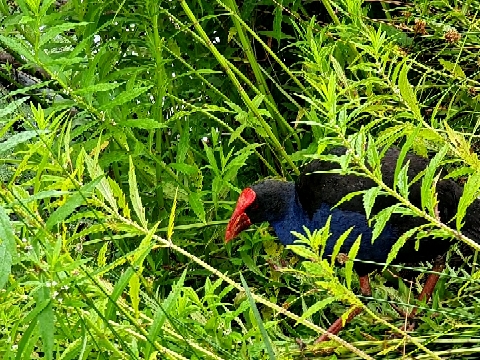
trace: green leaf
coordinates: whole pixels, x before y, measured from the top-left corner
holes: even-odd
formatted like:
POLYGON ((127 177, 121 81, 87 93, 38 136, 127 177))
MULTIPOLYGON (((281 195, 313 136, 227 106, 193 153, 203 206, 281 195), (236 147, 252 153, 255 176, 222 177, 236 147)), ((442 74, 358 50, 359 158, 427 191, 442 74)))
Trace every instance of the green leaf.
POLYGON ((408 199, 409 194, 409 190, 408 185, 409 184, 408 179, 408 175, 409 161, 407 161, 407 163, 402 168, 398 175, 397 184, 398 189, 400 194, 403 198, 408 199))
MULTIPOLYGON (((306 310, 302 315, 300 319, 304 320, 310 317, 314 314, 323 309, 328 305, 337 300, 336 299, 335 297, 328 297, 324 299, 321 299, 323 300, 317 302, 306 310)), ((297 321, 295 325, 297 325, 299 321, 297 321)))
POLYGON ((288 249, 295 253, 297 255, 306 259, 317 259, 318 257, 318 255, 313 252, 305 247, 301 245, 288 245, 287 248, 288 249))
POLYGON ((342 204, 343 203, 351 200, 353 197, 364 194, 364 193, 363 189, 362 191, 351 192, 344 196, 340 200, 337 204, 335 204, 333 208, 335 208, 342 204))
POLYGON ((191 165, 183 163, 173 163, 169 164, 169 166, 174 169, 177 170, 186 175, 196 175, 199 171, 199 170, 196 165, 191 165))
POLYGON ((54 226, 58 224, 68 217, 78 207, 85 203, 85 199, 91 196, 91 194, 103 178, 104 177, 99 177, 83 186, 77 191, 72 194, 66 201, 63 205, 57 208, 50 216, 46 222, 46 228, 50 230, 54 226))
POLYGON ((370 136, 368 137, 367 154, 367 160, 369 165, 376 175, 381 177, 381 173, 380 169, 381 165, 380 157, 376 146, 374 141, 372 140, 370 136))
POLYGON ((391 214, 397 209, 399 205, 397 204, 384 209, 383 209, 374 217, 375 221, 374 227, 372 233, 372 238, 371 240, 373 245, 375 239, 380 235, 389 219, 390 219, 391 214))
POLYGON ((380 187, 372 187, 364 193, 363 200, 363 204, 364 206, 367 219, 369 219, 375 202, 375 200, 378 195, 380 191, 380 187))
POLYGON ((442 65, 444 69, 451 73, 456 77, 465 79, 467 77, 466 76, 459 64, 453 63, 443 59, 439 59, 439 63, 442 65))
POLYGON ((348 255, 348 260, 345 265, 345 276, 348 290, 349 289, 351 289, 351 284, 353 272, 354 261, 360 248, 362 235, 360 234, 350 249, 348 255))
POLYGON ((241 282, 246 294, 250 304, 251 310, 252 310, 259 329, 262 336, 262 340, 269 355, 269 360, 275 360, 276 358, 271 344, 270 339, 263 324, 260 314, 251 293, 245 280, 241 272, 240 274, 241 282))
POLYGON ((0 242, 0 290, 4 288, 8 281, 9 276, 11 272, 12 262, 12 256, 10 252, 7 248, 7 245, 5 241, 1 241, 3 242, 0 242))
POLYGON ((391 264, 397 255, 399 251, 403 246, 407 240, 411 237, 418 231, 419 227, 418 227, 411 229, 406 232, 400 236, 392 247, 388 255, 385 266, 384 266, 383 270, 385 270, 389 264, 391 264))
POLYGON ((132 156, 129 156, 129 182, 130 198, 134 210, 139 219, 141 224, 145 228, 149 227, 147 221, 145 217, 145 210, 142 204, 141 198, 138 191, 138 187, 136 179, 135 168, 133 164, 132 156))
POLYGON ((55 329, 54 320, 55 316, 54 315, 51 296, 50 289, 44 283, 35 293, 34 297, 36 301, 36 307, 41 308, 41 310, 38 314, 37 321, 38 319, 38 330, 40 334, 42 341, 42 349, 44 354, 44 358, 48 360, 53 360, 54 342, 54 337, 55 329))
POLYGON ((210 168, 212 169, 215 174, 216 175, 220 175, 220 172, 218 168, 217 162, 215 158, 214 154, 212 150, 209 146, 205 145, 204 144, 204 148, 209 164, 210 168))
POLYGON ((136 98, 141 95, 147 91, 152 87, 150 86, 146 87, 141 87, 126 91, 123 92, 118 95, 111 101, 107 103, 102 105, 101 108, 103 110, 111 109, 111 108, 122 105, 136 98))
POLYGON ((192 209, 200 220, 204 223, 205 223, 205 211, 202 200, 201 201, 201 196, 200 194, 195 192, 191 192, 189 195, 189 203, 192 209))
POLYGON ((129 295, 133 310, 134 310, 135 316, 137 319, 139 315, 140 291, 140 281, 139 277, 137 273, 134 273, 130 279, 129 280, 129 295))
POLYGON ((36 63, 34 57, 31 52, 30 53, 29 47, 24 40, 18 37, 13 38, 9 38, 4 36, 0 34, 0 42, 4 44, 6 49, 10 49, 17 53, 19 55, 25 58, 28 62, 32 63, 36 63))
POLYGON ((119 83, 99 83, 92 85, 88 86, 78 89, 73 92, 75 94, 93 94, 97 92, 101 92, 113 90, 123 84, 119 83))
POLYGON ((466 214, 468 208, 477 198, 480 186, 480 172, 478 171, 469 177, 467 181, 464 186, 463 193, 459 201, 456 219, 456 226, 459 231, 463 225, 462 222, 466 214))
POLYGON ((405 63, 399 75, 398 85, 400 90, 401 97, 412 112, 417 120, 422 120, 422 118, 420 110, 417 99, 412 87, 409 82, 407 76, 409 69, 408 65, 405 63))
POLYGON ((421 128, 419 125, 412 133, 406 136, 406 140, 404 145, 403 145, 398 158, 397 161, 395 170, 394 175, 394 188, 396 188, 400 170, 401 170, 404 163, 405 158, 407 155, 413 144, 413 143, 417 138, 419 132, 421 128))
POLYGON ((141 119, 134 119, 120 120, 116 123, 120 126, 124 126, 130 128, 137 128, 141 129, 150 130, 164 128, 168 128, 167 124, 160 123, 159 121, 152 119, 147 118, 143 118, 141 119))
POLYGON ((162 332, 163 326, 168 316, 171 316, 175 305, 183 287, 188 269, 186 267, 182 274, 175 284, 173 285, 171 290, 167 297, 162 304, 159 304, 154 316, 153 322, 148 331, 148 337, 149 341, 146 342, 145 347, 145 355, 144 359, 150 359, 150 355, 154 349, 153 344, 158 340, 159 336, 162 332))
POLYGON ((82 149, 83 157, 87 166, 88 171, 91 177, 91 178, 95 178, 102 177, 99 185, 98 190, 107 201, 115 212, 118 212, 118 208, 116 200, 112 189, 108 181, 104 176, 103 170, 102 170, 97 161, 93 159, 86 153, 84 149, 82 149))
POLYGON ((34 130, 30 131, 27 131, 21 132, 11 136, 5 141, 1 143, 0 144, 0 153, 6 152, 7 151, 15 147, 20 144, 24 143, 37 136, 43 134, 49 133, 49 131, 47 130, 34 130))
POLYGON ((54 38, 62 33, 81 26, 85 26, 89 24, 88 22, 79 22, 77 23, 62 23, 60 24, 47 29, 40 37, 39 45, 41 48, 44 44, 48 43, 54 38))
POLYGON ((334 246, 331 257, 331 265, 333 268, 336 259, 339 253, 340 253, 341 247, 346 239, 350 234, 353 229, 353 227, 351 227, 348 229, 339 237, 334 246))
POLYGON ((172 237, 174 232, 174 223, 176 212, 177 201, 178 191, 178 186, 176 189, 175 196, 173 200, 172 207, 170 213, 167 231, 167 239, 170 240, 171 240, 172 237))
POLYGON ((18 259, 16 242, 15 239, 14 230, 10 221, 10 219, 5 210, 4 207, 0 206, 0 243, 4 248, 6 252, 2 257, 6 259, 10 258, 10 261, 12 264, 16 264, 18 259), (11 256, 6 255, 7 253, 11 256))
POLYGON ((446 144, 440 150, 429 163, 426 169, 425 174, 422 180, 421 191, 421 201, 422 209, 426 209, 430 214, 435 217, 434 209, 435 201, 435 192, 434 181, 437 170, 441 163, 448 150, 448 145, 446 144))
POLYGON ((190 120, 186 120, 183 129, 186 129, 181 133, 180 138, 178 144, 177 150, 176 163, 178 164, 182 164, 185 162, 186 156, 190 148, 190 131, 186 130, 190 128, 189 121, 190 120))
POLYGON ((255 263, 255 262, 249 254, 245 251, 240 251, 240 255, 244 265, 251 271, 256 274, 263 277, 264 276, 263 274, 255 263))
POLYGON ((225 167, 223 171, 223 179, 228 182, 235 178, 239 169, 244 166, 249 156, 253 153, 255 148, 259 146, 258 144, 250 144, 235 153, 235 158, 231 161, 225 167))
MULTIPOLYGON (((6 107, 0 108, 0 119, 4 118, 8 115, 15 112, 19 106, 29 99, 28 97, 24 97, 13 101, 10 101, 6 107)), ((10 121, 12 117, 8 117, 4 120, 9 121, 10 121)))

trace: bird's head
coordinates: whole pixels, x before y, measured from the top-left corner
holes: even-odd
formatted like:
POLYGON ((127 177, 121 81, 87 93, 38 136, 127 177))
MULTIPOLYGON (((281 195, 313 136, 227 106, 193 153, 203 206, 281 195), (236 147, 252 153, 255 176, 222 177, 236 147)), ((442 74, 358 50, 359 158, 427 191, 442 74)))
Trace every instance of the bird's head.
POLYGON ((234 238, 241 232, 249 227, 250 225, 267 221, 273 221, 280 220, 286 213, 294 195, 295 187, 294 183, 278 180, 268 179, 270 180, 264 180, 243 190, 238 198, 236 206, 226 229, 225 242, 228 242, 234 238))

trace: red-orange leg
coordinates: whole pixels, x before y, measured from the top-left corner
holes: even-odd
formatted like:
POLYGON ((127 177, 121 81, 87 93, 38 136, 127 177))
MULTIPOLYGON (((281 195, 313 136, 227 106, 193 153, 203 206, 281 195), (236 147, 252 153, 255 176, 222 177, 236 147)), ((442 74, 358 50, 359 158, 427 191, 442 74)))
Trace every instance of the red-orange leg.
MULTIPOLYGON (((418 297, 418 300, 428 302, 432 295, 435 287, 440 277, 440 273, 445 269, 445 257, 438 256, 435 260, 432 270, 434 273, 429 274, 426 282, 421 292, 418 297)), ((409 319, 413 318, 415 316, 418 309, 415 306, 409 314, 400 309, 392 303, 392 307, 402 316, 409 319)))
MULTIPOLYGON (((363 276, 359 277, 360 284, 360 288, 362 295, 367 296, 371 296, 372 294, 368 274, 363 276)), ((340 332, 343 327, 344 327, 342 318, 340 317, 331 325, 327 331, 329 333, 336 335, 340 332)), ((349 315, 344 325, 349 322, 355 317, 362 312, 363 308, 355 306, 349 315)), ((323 341, 328 341, 329 339, 326 333, 320 336, 314 343, 319 343, 323 341)))

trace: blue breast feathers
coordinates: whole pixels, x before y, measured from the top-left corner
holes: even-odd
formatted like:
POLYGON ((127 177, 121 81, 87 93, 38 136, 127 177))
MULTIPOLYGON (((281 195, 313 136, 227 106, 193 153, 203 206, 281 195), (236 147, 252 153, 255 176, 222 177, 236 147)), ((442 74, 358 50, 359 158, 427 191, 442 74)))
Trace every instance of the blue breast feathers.
POLYGON ((368 226, 365 214, 337 209, 332 209, 328 204, 322 204, 311 219, 303 209, 296 195, 290 197, 292 200, 289 207, 280 219, 270 220, 270 223, 273 227, 277 236, 282 244, 287 245, 292 245, 297 238, 290 232, 294 231, 305 235, 303 226, 307 227, 311 232, 324 227, 329 216, 331 215, 330 232, 331 234, 327 241, 324 256, 331 256, 336 242, 341 235, 351 227, 353 228, 349 235, 345 240, 340 251, 342 253, 348 253, 360 233, 362 237, 360 248, 356 258, 362 260, 369 260, 379 262, 385 261, 391 248, 396 241, 398 236, 393 228, 387 224, 379 237, 372 243, 372 229, 368 226))

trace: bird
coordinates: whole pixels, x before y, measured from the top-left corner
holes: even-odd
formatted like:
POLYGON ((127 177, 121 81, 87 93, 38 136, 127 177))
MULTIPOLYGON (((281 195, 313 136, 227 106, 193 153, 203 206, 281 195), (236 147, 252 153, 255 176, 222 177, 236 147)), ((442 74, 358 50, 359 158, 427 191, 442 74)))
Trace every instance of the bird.
MULTIPOLYGON (((269 222, 282 245, 293 245, 296 239, 292 232, 305 234, 304 226, 311 232, 324 227, 330 217, 329 237, 326 242, 323 257, 331 256, 336 242, 346 230, 353 228, 341 246, 340 253, 348 254, 358 236, 362 236, 356 259, 370 262, 355 262, 354 268, 359 277, 360 291, 364 296, 372 296, 368 275, 379 267, 372 263, 385 263, 392 247, 403 234, 414 228, 429 223, 423 217, 405 216, 393 212, 380 235, 372 242, 372 229, 369 224, 362 197, 357 195, 339 203, 347 194, 371 189, 378 186, 376 182, 369 178, 356 173, 350 174, 341 174, 338 162, 316 159, 306 165, 296 182, 273 179, 262 180, 244 189, 240 194, 233 212, 226 228, 225 243, 230 241, 253 224, 269 222)), ((431 236, 421 239, 418 251, 413 239, 406 241, 399 251, 393 263, 418 263, 424 261, 433 261, 434 267, 417 299, 428 302, 441 273, 445 267, 445 255, 451 245, 449 241, 431 236)), ((452 180, 442 178, 436 182, 437 203, 436 208, 437 215, 443 224, 447 224, 455 217, 460 199, 463 193, 463 187, 452 180)), ((422 208, 421 191, 421 182, 416 179, 429 166, 429 159, 408 152, 404 158, 402 166, 408 163, 407 172, 409 187, 408 199, 415 207, 422 208)), ((468 207, 461 232, 475 242, 480 243, 480 200, 476 199, 468 207)), ((399 148, 392 146, 385 151, 380 163, 383 183, 393 190, 396 166, 401 152, 399 148)), ((376 196, 370 217, 391 206, 398 204, 398 200, 390 195, 376 196)), ((345 325, 340 317, 329 327, 328 332, 337 335, 345 325)), ((329 151, 331 155, 341 156, 347 153, 346 147, 336 147, 329 151)), ((348 322, 362 312, 362 307, 354 307, 347 318, 348 322)), ((324 333, 316 342, 328 340, 328 335, 324 333)), ((413 317, 416 311, 416 307, 408 316, 413 317)))

